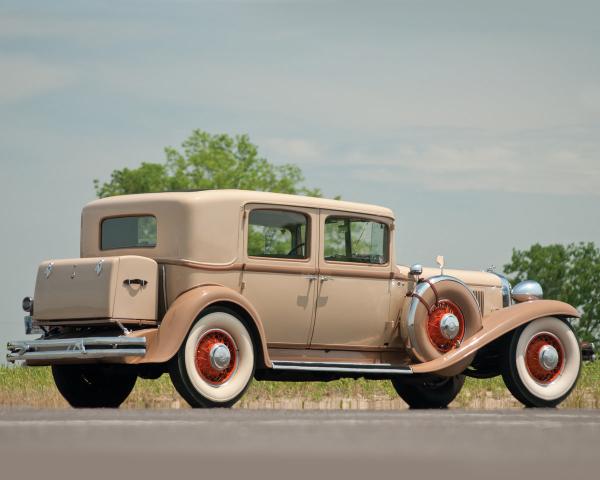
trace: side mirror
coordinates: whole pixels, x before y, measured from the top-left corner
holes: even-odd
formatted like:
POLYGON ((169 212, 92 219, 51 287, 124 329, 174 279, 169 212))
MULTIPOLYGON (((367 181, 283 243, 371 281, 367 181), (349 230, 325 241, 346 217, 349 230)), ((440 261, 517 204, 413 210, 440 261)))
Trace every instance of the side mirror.
POLYGON ((423 269, 422 265, 418 264, 415 264, 410 267, 410 275, 414 276, 418 276, 422 275, 423 269))

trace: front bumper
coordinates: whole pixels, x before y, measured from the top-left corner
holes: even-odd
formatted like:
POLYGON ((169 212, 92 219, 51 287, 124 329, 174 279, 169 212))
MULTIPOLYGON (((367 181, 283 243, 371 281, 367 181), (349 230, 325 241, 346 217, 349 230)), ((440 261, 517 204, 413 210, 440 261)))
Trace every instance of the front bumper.
POLYGON ((8 362, 14 362, 20 360, 41 362, 46 361, 65 360, 109 359, 133 356, 144 356, 146 352, 146 337, 133 337, 119 336, 117 337, 92 337, 57 339, 44 339, 17 341, 8 342, 7 347, 9 352, 6 358, 8 362))

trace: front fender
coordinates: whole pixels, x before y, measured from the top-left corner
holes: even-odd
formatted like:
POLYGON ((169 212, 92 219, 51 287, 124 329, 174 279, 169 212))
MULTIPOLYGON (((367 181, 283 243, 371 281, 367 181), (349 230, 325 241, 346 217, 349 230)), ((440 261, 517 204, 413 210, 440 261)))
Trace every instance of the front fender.
POLYGON ((158 329, 146 329, 133 332, 130 336, 145 336, 147 343, 147 352, 145 356, 138 359, 134 357, 128 357, 128 363, 160 363, 167 362, 177 353, 188 333, 193 323, 201 312, 211 305, 223 302, 235 304, 246 312, 255 326, 259 336, 265 366, 269 368, 272 366, 268 353, 263 325, 258 314, 250 302, 239 293, 227 287, 216 285, 204 285, 188 290, 177 298, 168 309, 158 329))
POLYGON ((483 318, 481 329, 462 344, 460 348, 453 350, 442 356, 428 362, 411 365, 413 373, 433 373, 451 375, 458 373, 468 366, 474 355, 479 349, 499 338, 503 335, 535 319, 550 316, 569 318, 577 318, 581 317, 576 309, 567 303, 553 300, 538 300, 518 304, 499 310, 495 311, 483 318), (460 365, 467 360, 467 365, 460 365))

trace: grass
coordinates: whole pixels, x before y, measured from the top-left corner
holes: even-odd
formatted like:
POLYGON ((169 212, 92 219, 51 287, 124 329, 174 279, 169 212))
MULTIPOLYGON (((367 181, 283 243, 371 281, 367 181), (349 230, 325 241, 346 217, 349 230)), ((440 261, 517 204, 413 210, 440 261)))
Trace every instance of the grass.
MULTIPOLYGON (((240 408, 351 409, 391 409, 406 408, 406 404, 400 400, 389 381, 382 381, 342 379, 330 382, 264 382, 253 381, 243 399, 236 406, 240 408)), ((0 367, 0 407, 65 408, 69 407, 55 388, 49 367, 24 368, 20 367, 0 367)), ((463 389, 451 406, 463 408, 520 408, 520 404, 514 400, 503 384, 501 377, 479 381, 468 377, 463 389)), ((175 391, 167 374, 156 380, 139 379, 133 392, 124 404, 124 408, 184 408, 188 406, 175 391)), ((584 364, 578 386, 560 407, 569 408, 600 408, 600 362, 584 364)))

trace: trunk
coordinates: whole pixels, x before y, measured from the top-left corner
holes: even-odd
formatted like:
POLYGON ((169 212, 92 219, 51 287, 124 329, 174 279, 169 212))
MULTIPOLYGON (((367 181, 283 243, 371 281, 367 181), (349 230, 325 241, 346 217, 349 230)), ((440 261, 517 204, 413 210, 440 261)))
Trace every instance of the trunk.
POLYGON ((121 256, 119 257, 67 259, 43 262, 38 268, 34 299, 34 320, 39 323, 48 324, 70 323, 79 320, 118 320, 127 323, 134 321, 157 321, 158 267, 154 260, 138 256, 121 256))

